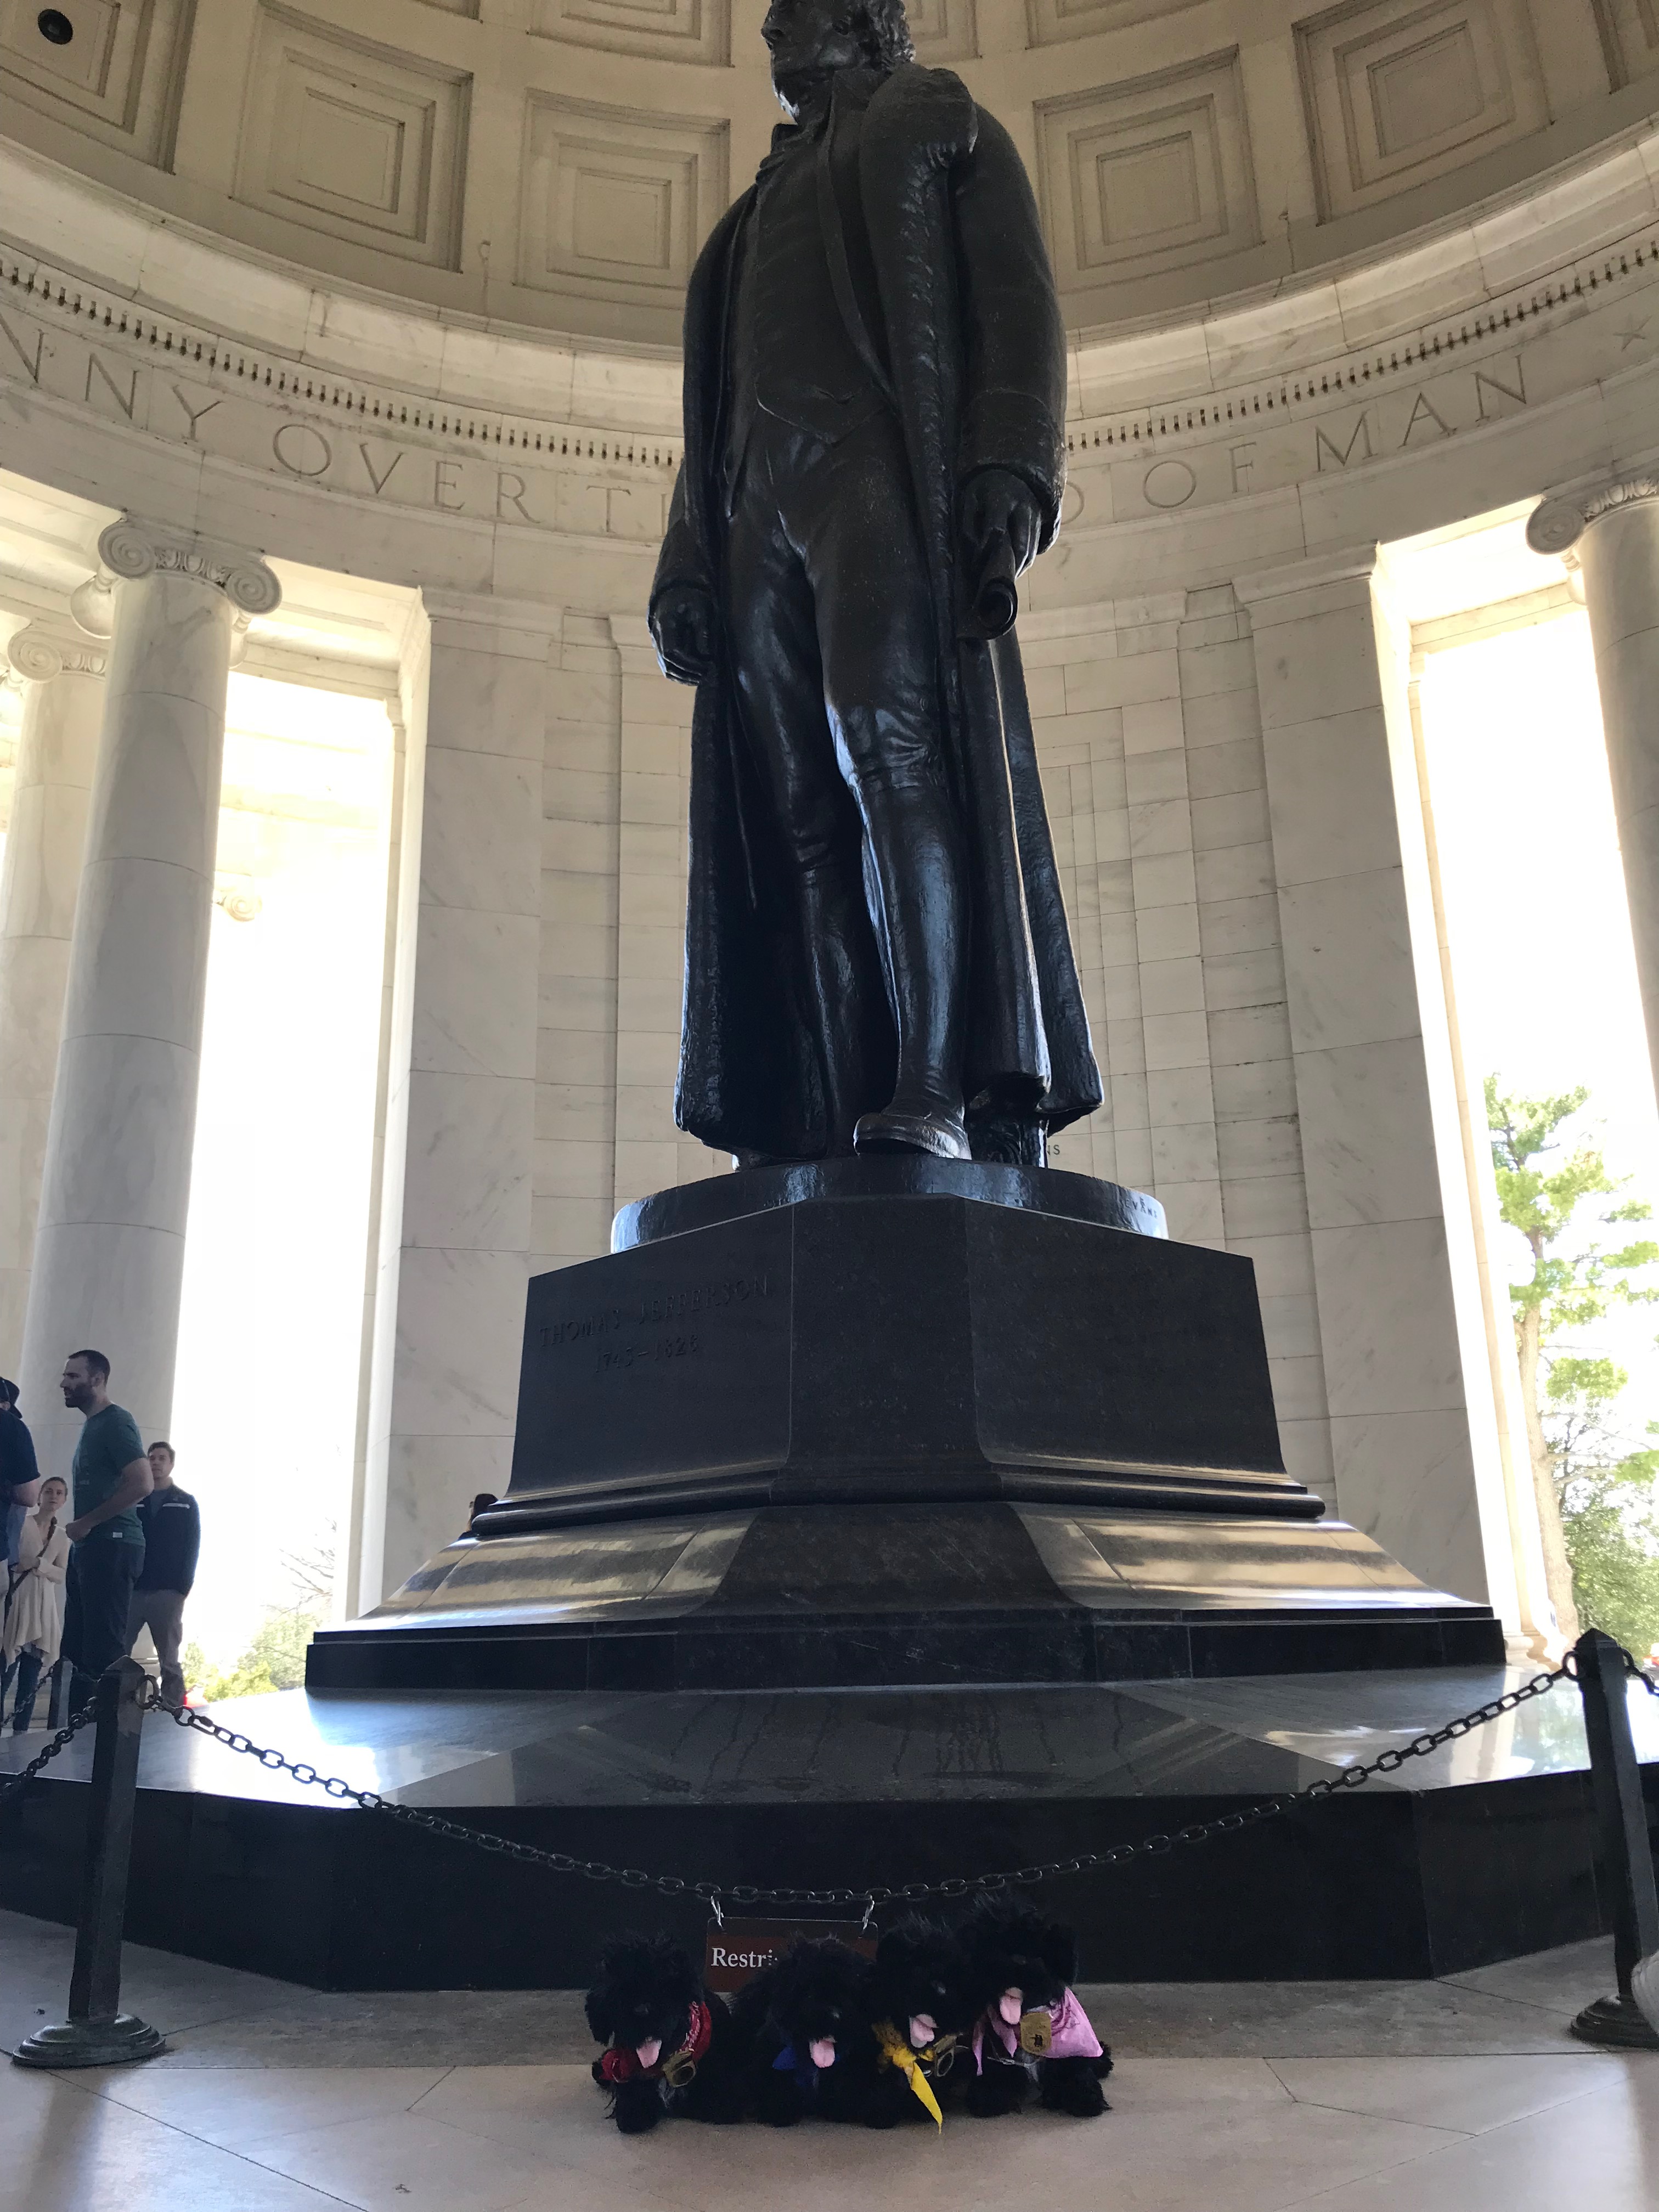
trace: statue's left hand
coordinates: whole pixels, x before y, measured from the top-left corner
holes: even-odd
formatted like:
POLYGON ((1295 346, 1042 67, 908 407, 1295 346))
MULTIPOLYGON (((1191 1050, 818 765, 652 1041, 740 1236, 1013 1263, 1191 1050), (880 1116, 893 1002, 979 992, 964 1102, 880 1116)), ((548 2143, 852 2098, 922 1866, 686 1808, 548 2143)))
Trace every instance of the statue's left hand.
POLYGON ((990 467, 978 471, 968 482, 962 494, 962 527, 964 537, 981 559, 999 536, 1006 536, 1012 546, 1018 572, 1023 572, 1036 556, 1042 538, 1042 516, 1037 501, 1024 479, 1010 471, 990 467))
POLYGON ((671 584, 660 592, 652 611, 650 623, 660 664, 670 679, 689 684, 701 684, 712 673, 714 663, 715 608, 708 594, 693 585, 671 584))

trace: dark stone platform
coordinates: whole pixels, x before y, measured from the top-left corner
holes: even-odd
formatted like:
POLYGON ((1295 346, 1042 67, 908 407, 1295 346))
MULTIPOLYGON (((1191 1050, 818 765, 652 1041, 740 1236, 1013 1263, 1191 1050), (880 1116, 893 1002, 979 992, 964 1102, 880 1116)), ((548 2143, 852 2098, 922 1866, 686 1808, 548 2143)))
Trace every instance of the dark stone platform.
POLYGON ((1012 1506, 994 1502, 964 1505, 788 1506, 457 1541, 363 1620, 319 1634, 307 1654, 311 1689, 706 1691, 888 1684, 1086 1683, 1113 1680, 1205 1679, 1329 1668, 1496 1663, 1504 1656, 1502 1629, 1487 1610, 1425 1588, 1360 1532, 1343 1523, 1012 1506))
MULTIPOLYGON (((855 1884, 970 1875, 1102 1849, 1304 1787, 1473 1710, 1525 1676, 1481 1667, 1355 1672, 1205 1682, 733 1692, 267 1696, 215 1708, 217 1717, 327 1775, 503 1836, 695 1881, 855 1884)), ((1389 1777, 1238 1833, 1104 1873, 1055 1880, 1033 1894, 1079 1928, 1086 1978, 1139 1981, 1404 1978, 1463 1971, 1602 1929, 1580 1701, 1568 1685, 1389 1777)), ((557 1876, 392 1826, 152 1716, 143 1724, 128 1939, 324 1987, 345 1990, 581 1987, 606 1935, 623 1926, 663 1929, 700 1951, 706 1911, 696 1901, 557 1876)), ((91 1746, 79 1740, 0 1820, 0 1887, 33 1913, 71 1922, 76 1905, 91 1746)), ((1653 1821, 1659 1814, 1659 1706, 1632 1684, 1629 1707, 1653 1821)), ((44 1738, 0 1739, 0 1771, 15 1771, 44 1738)))
POLYGON ((621 1209, 612 1224, 611 1250, 617 1253, 696 1229, 805 1201, 851 1198, 957 1197, 1155 1237, 1168 1236, 1164 1211, 1155 1197, 1098 1179, 1062 1170, 976 1162, 951 1162, 925 1156, 888 1155, 786 1164, 737 1170, 656 1193, 621 1209))

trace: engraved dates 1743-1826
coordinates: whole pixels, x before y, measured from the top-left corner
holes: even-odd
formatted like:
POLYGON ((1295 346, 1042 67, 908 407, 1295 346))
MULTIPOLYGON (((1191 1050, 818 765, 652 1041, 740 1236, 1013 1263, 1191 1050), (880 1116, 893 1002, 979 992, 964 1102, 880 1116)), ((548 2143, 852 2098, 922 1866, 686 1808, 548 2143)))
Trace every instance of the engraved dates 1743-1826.
POLYGON ((713 1316, 771 1297, 769 1276, 763 1273, 711 1281, 655 1294, 628 1305, 611 1304, 541 1324, 534 1335, 544 1353, 574 1346, 594 1350, 596 1374, 627 1372, 641 1364, 698 1356, 703 1348, 702 1336, 696 1328, 654 1336, 643 1334, 671 1323, 713 1316))

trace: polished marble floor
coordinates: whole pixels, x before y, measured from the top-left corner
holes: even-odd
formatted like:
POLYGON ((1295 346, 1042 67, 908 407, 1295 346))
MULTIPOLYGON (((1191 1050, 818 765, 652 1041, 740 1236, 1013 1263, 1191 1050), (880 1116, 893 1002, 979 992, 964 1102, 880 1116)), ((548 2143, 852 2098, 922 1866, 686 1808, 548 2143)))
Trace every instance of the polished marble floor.
MULTIPOLYGON (((146 2067, 64 2077, 0 2071, 0 2212, 999 2212, 1038 2202, 1091 2212, 1650 2212, 1659 2201, 1659 2057, 1597 2055, 1571 2041, 1565 2023, 1611 1976, 1609 1946, 1595 1942, 1428 1984, 1096 1986, 1083 1994, 1119 2054, 1109 2115, 1093 2124, 1034 2114, 989 2125, 953 2116, 941 2138, 919 2128, 894 2136, 808 2126, 793 2134, 675 2127, 625 2143, 602 2118, 574 1992, 330 1996, 156 1953, 129 1948, 124 2000, 168 2033, 170 2051, 146 2067)), ((63 2002, 70 1949, 64 1930, 0 1912, 0 2042, 9 2045, 63 2002)))
MULTIPOLYGON (((1443 1724, 1528 1678, 1522 1671, 1477 1668, 1249 1677, 1218 1681, 732 1692, 279 1693, 222 1706, 216 1717, 319 1771, 415 1804, 447 1807, 796 1803, 808 1783, 815 1802, 1248 1794, 1293 1790, 1443 1724)), ((1585 1767, 1587 1758, 1577 1692, 1567 1684, 1370 1787, 1420 1790, 1585 1767)), ((318 1805, 330 1801, 194 1733, 154 1716, 144 1724, 140 1786, 318 1805)), ((1632 1685, 1629 1708, 1640 1758, 1659 1763, 1659 1703, 1632 1685)), ((90 1771, 90 1739, 82 1738, 52 1770, 56 1777, 80 1780, 90 1771)), ((0 1738, 0 1772, 21 1764, 40 1747, 40 1735, 0 1738)))

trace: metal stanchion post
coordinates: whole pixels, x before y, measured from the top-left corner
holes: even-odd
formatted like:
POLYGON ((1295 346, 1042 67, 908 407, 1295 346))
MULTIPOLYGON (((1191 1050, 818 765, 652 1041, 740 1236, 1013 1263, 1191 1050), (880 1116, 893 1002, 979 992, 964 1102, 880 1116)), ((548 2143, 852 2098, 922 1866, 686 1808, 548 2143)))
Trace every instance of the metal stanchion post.
POLYGON ((86 1860, 67 2021, 30 2035, 13 2055, 21 2064, 52 2069, 106 2065, 154 2057, 167 2048, 160 2032, 119 2008, 123 1927, 136 1802, 136 1786, 146 1678, 141 1667, 127 1657, 116 1662, 100 1678, 94 1692, 97 1711, 93 1771, 88 1802, 86 1860))
POLYGON ((54 1733, 64 1724, 69 1692, 73 1673, 71 1662, 61 1656, 51 1670, 47 1720, 47 1728, 54 1733))
POLYGON ((1659 2037, 1632 1995, 1632 1976, 1640 1961, 1659 1953, 1659 1897, 1627 1703, 1629 1680, 1624 1652, 1613 1638, 1592 1629, 1580 1638, 1574 1650, 1589 1753, 1596 1832, 1597 1875, 1613 1916, 1618 1994, 1593 2002, 1571 2023, 1571 2033, 1587 2042, 1622 2048, 1659 2049, 1659 2037))

